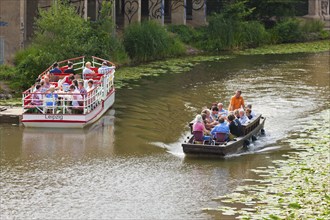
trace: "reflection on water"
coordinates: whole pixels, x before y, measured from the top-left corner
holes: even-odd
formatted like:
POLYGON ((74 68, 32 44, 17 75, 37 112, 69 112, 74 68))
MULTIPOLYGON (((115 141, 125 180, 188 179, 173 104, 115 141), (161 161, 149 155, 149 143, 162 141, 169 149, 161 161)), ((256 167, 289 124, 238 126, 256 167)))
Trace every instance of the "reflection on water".
POLYGON ((4 142, 1 142, 2 146, 1 148, 2 152, 1 161, 7 161, 11 159, 30 160, 34 160, 48 158, 72 158, 81 159, 87 155, 94 154, 106 156, 107 155, 113 155, 114 133, 114 110, 109 110, 100 120, 87 128, 83 129, 64 129, 36 128, 10 127, 8 132, 5 127, 1 129, 2 133, 9 135, 8 141, 4 142))
POLYGON ((329 53, 311 55, 301 54, 278 56, 242 56, 232 60, 202 63, 188 73, 163 75, 157 78, 146 78, 140 81, 131 89, 118 90, 114 107, 98 122, 84 130, 36 129, 7 126, 0 126, 1 177, 0 181, 1 209, 0 219, 24 218, 61 219, 101 218, 176 219, 209 218, 217 217, 201 211, 202 207, 217 206, 212 198, 228 193, 241 183, 244 178, 256 178, 249 170, 259 166, 266 166, 290 150, 287 146, 285 140, 296 137, 291 134, 302 129, 307 120, 315 120, 314 114, 329 108, 329 53), (255 111, 260 112, 267 118, 265 126, 266 136, 259 139, 250 148, 250 152, 225 158, 225 160, 188 158, 184 156, 180 144, 189 132, 187 124, 202 107, 216 101, 221 101, 226 105, 236 89, 241 89, 246 102, 252 104, 255 111))

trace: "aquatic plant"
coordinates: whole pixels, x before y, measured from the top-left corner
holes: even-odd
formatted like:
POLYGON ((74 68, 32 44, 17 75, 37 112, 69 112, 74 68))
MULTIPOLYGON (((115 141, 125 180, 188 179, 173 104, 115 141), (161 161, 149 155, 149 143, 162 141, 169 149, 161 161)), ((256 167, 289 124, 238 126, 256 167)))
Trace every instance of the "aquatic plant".
POLYGON ((192 56, 194 57, 189 57, 173 59, 169 59, 164 61, 157 61, 150 63, 133 67, 125 67, 119 68, 116 72, 116 88, 124 87, 128 87, 130 81, 134 81, 147 76, 158 76, 162 74, 169 74, 186 72, 192 69, 196 65, 201 62, 210 61, 230 59, 233 56, 192 56))
MULTIPOLYGON (((293 151, 283 155, 283 160, 279 160, 273 161, 274 166, 260 167, 250 170, 260 176, 261 180, 253 180, 257 184, 248 184, 237 188, 234 193, 216 198, 216 200, 220 200, 224 205, 214 210, 221 211, 223 215, 236 215, 240 219, 329 219, 330 215, 329 168, 330 170, 329 157, 329 149, 330 135, 328 131, 330 130, 330 109, 319 113, 320 120, 306 126, 303 131, 299 131, 300 137, 295 139, 289 139, 288 141, 293 151), (233 208, 233 204, 242 204, 243 208, 233 208)), ((246 179, 246 183, 252 180, 246 179)), ((212 210, 208 207, 206 210, 212 210)))
POLYGON ((252 49, 248 49, 241 51, 236 52, 236 54, 247 55, 255 55, 276 54, 282 54, 303 53, 315 53, 329 51, 330 45, 329 40, 323 40, 321 41, 308 42, 300 43, 282 44, 274 45, 268 45, 257 48, 252 49))

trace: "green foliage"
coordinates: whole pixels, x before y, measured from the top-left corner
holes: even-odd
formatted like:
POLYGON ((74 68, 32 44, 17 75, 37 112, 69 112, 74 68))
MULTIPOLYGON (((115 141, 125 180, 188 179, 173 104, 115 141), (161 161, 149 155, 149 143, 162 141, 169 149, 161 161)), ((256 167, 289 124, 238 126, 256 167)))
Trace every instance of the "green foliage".
POLYGON ((323 21, 317 20, 304 20, 306 21, 302 21, 301 26, 303 32, 319 32, 323 30, 325 25, 323 21))
POLYGON ((289 18, 290 19, 286 19, 278 23, 271 31, 272 34, 276 43, 282 43, 297 42, 301 41, 303 37, 303 33, 300 28, 299 22, 297 19, 289 18))
POLYGON ((153 21, 148 21, 140 24, 132 24, 125 29, 123 39, 124 46, 128 54, 133 61, 134 62, 148 61, 181 54, 184 53, 184 48, 182 44, 172 36, 161 26, 157 23, 153 21))
POLYGON ((40 10, 40 18, 36 20, 36 29, 35 36, 33 40, 33 45, 40 46, 42 50, 46 51, 50 53, 56 54, 57 60, 61 60, 66 58, 71 57, 81 56, 85 51, 84 44, 88 39, 86 34, 89 30, 88 22, 82 19, 75 11, 73 7, 65 4, 58 0, 58 4, 53 4, 53 6, 47 10, 40 10))
POLYGON ((325 39, 329 37, 329 33, 324 30, 324 24, 322 21, 314 20, 299 20, 295 18, 287 18, 279 22, 271 31, 274 43, 286 43, 308 41, 314 40, 325 39))
POLYGON ((204 49, 209 50, 227 50, 244 48, 249 47, 253 47, 261 45, 269 41, 269 35, 266 31, 262 24, 256 21, 242 21, 235 19, 226 19, 221 15, 215 15, 210 18, 209 24, 205 31, 205 38, 204 49))
POLYGON ((34 45, 29 47, 24 50, 20 51, 16 54, 14 62, 15 62, 17 71, 17 76, 16 78, 20 83, 16 85, 19 85, 23 88, 28 88, 31 84, 35 82, 35 80, 38 76, 40 74, 49 66, 56 61, 56 54, 49 53, 39 46, 34 45))
POLYGON ((247 6, 248 0, 237 0, 233 2, 231 1, 230 1, 226 4, 222 13, 221 13, 224 18, 224 19, 235 20, 239 20, 239 21, 243 20, 248 16, 252 14, 255 9, 255 7, 252 7, 248 8, 247 6))
POLYGON ((193 44, 201 38, 201 33, 198 29, 185 25, 168 25, 167 28, 167 30, 173 33, 177 34, 177 35, 181 41, 187 44, 193 44))
POLYGON ((88 35, 88 44, 87 46, 88 50, 84 53, 87 54, 92 55, 100 57, 113 61, 117 63, 124 63, 128 62, 128 57, 122 44, 119 39, 114 36, 115 32, 115 29, 112 17, 112 2, 103 1, 100 13, 99 18, 96 22, 91 24, 88 35))
POLYGON ((14 78, 16 74, 16 70, 15 67, 10 66, 6 65, 0 65, 0 80, 10 80, 14 78))
POLYGON ((251 47, 249 48, 256 47, 269 43, 270 35, 265 29, 265 28, 262 24, 257 21, 249 21, 247 22, 243 22, 241 25, 241 33, 243 45, 241 46, 244 48, 251 47))
POLYGON ((306 4, 306 0, 284 0, 286 1, 280 0, 251 0, 247 2, 247 7, 255 9, 251 15, 250 17, 251 19, 262 20, 268 20, 273 17, 278 18, 299 15, 297 14, 302 15, 306 14, 305 10, 306 4))
POLYGON ((63 60, 84 55, 88 57, 93 55, 108 59, 112 61, 127 62, 128 58, 120 41, 113 36, 114 30, 111 13, 112 3, 104 1, 99 20, 94 23, 86 21, 76 13, 74 7, 57 0, 57 4, 53 4, 49 10, 40 10, 40 16, 36 21, 36 29, 34 37, 30 46, 24 50, 17 53, 15 58, 15 62, 21 86, 25 88, 32 84, 39 74, 56 61, 63 60))

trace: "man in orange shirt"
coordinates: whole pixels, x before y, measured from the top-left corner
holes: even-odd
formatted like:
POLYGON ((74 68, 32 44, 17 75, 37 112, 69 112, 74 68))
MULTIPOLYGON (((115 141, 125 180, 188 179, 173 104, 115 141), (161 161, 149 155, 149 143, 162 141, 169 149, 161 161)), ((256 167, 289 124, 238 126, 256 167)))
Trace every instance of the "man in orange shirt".
POLYGON ((244 102, 244 100, 242 96, 241 95, 241 91, 239 90, 237 90, 236 93, 231 99, 229 107, 229 111, 233 111, 237 109, 243 108, 245 107, 244 102))

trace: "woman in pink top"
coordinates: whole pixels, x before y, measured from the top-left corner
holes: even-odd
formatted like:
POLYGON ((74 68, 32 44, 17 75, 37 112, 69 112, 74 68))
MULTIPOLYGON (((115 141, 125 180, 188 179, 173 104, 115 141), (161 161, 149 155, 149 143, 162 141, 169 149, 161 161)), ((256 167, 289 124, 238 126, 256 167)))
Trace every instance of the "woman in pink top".
MULTIPOLYGON (((210 140, 210 136, 205 136, 205 134, 209 134, 209 132, 205 127, 202 117, 199 113, 194 120, 195 121, 193 125, 193 131, 199 131, 203 132, 204 136, 203 134, 203 140, 207 140, 208 141, 210 140)), ((196 135, 195 138, 197 137, 196 135)))
POLYGON ((193 131, 203 131, 205 135, 206 134, 210 132, 205 128, 205 127, 202 117, 200 114, 198 114, 195 119, 194 121, 195 121, 193 125, 193 131))

